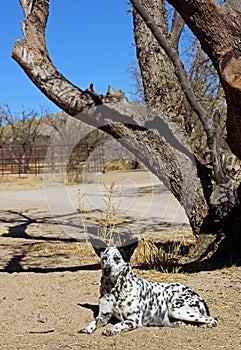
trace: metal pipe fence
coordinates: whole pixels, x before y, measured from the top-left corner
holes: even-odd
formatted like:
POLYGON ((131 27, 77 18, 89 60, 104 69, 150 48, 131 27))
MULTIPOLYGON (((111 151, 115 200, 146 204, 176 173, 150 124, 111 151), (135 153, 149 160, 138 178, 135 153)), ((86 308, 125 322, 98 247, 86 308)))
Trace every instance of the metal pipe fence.
MULTIPOLYGON (((54 144, 48 145, 14 146, 5 146, 0 149, 0 176, 17 175, 19 176, 28 174, 32 175, 51 174, 78 175, 84 173, 93 173, 104 172, 106 165, 119 160, 132 160, 133 164, 130 166, 134 166, 137 161, 137 157, 115 140, 106 142, 98 141, 94 143, 82 142, 75 144, 54 144)), ((128 164, 124 164, 125 165, 128 169, 128 164)))
POLYGON ((80 171, 83 166, 92 152, 94 156, 90 157, 87 163, 89 173, 90 172, 94 172, 102 171, 104 166, 103 153, 103 149, 102 145, 98 144, 98 151, 93 152, 93 148, 97 147, 87 143, 81 143, 77 145, 67 144, 44 146, 5 146, 0 149, 0 176, 16 175, 20 176, 25 174, 40 175, 44 173, 56 173, 64 171, 70 172, 73 171, 80 171))

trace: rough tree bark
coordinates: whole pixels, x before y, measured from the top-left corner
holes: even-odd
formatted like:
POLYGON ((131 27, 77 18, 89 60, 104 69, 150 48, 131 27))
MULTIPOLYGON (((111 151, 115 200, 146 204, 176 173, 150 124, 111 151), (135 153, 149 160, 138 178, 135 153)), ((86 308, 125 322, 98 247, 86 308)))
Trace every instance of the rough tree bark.
MULTIPOLYGON (((128 102, 124 94, 120 91, 116 91, 110 88, 105 96, 95 93, 92 84, 84 91, 75 86, 57 71, 49 57, 45 41, 45 32, 49 10, 49 1, 36 0, 35 2, 28 0, 20 0, 26 18, 22 24, 23 36, 23 41, 16 41, 12 55, 36 86, 50 99, 67 113, 78 118, 87 123, 101 128, 116 138, 120 138, 122 143, 140 158, 154 174, 158 176, 170 189, 183 206, 195 234, 207 232, 207 226, 211 227, 212 233, 216 234, 225 229, 227 217, 223 222, 221 216, 216 224, 217 212, 209 202, 213 194, 210 173, 206 167, 200 164, 193 155, 184 135, 178 130, 175 123, 170 122, 168 118, 161 113, 161 105, 158 101, 158 94, 155 98, 155 102, 148 101, 156 111, 141 112, 128 102)), ((150 60, 152 55, 158 54, 160 49, 148 33, 152 49, 147 56, 150 60)), ((150 81, 150 85, 145 87, 146 91, 150 90, 156 85, 160 75, 156 70, 150 81)), ((226 88, 227 80, 221 79, 227 91, 232 91, 232 99, 227 98, 228 104, 233 101, 237 88, 230 86, 226 88)), ((188 8, 189 22, 194 15, 186 1, 173 1, 178 9, 178 4, 184 3, 183 8, 188 8)), ((235 194, 232 203, 229 198, 230 211, 238 211, 235 194)), ((194 10, 197 3, 211 3, 216 8, 212 1, 196 0, 188 3, 193 5, 194 10)), ((233 67, 227 59, 222 65, 222 74, 229 67, 233 67)), ((213 14, 204 11, 206 23, 213 14)), ((173 40, 179 36, 177 27, 173 33, 173 40)), ((227 25, 226 31, 230 30, 222 15, 221 18, 227 25)), ((240 129, 236 129, 235 132, 236 138, 240 129)), ((237 13, 232 10, 234 20, 237 13)), ((140 33, 139 41, 145 33, 140 33)), ((238 74, 238 66, 234 67, 238 74)), ((236 114, 236 107, 232 109, 236 114)), ((236 147, 236 154, 238 154, 238 147, 236 147)), ((233 59, 238 60, 237 55, 233 59)))
POLYGON ((240 140, 241 136, 241 49, 241 13, 232 8, 228 3, 218 3, 213 0, 167 0, 179 13, 195 35, 199 40, 203 49, 211 59, 220 77, 221 82, 224 89, 227 101, 228 110, 227 115, 227 136, 228 142, 233 153, 241 159, 241 144, 240 140))
MULTIPOLYGON (((169 68, 169 80, 175 82, 176 92, 173 92, 173 87, 170 89, 165 88, 170 100, 176 100, 182 96, 180 91, 183 91, 190 105, 197 115, 203 126, 207 139, 207 144, 211 152, 213 160, 213 169, 215 173, 215 180, 220 183, 224 180, 224 174, 221 167, 220 160, 216 153, 215 124, 215 116, 218 115, 218 111, 215 111, 213 118, 208 117, 208 113, 197 98, 188 79, 188 75, 178 54, 178 41, 183 23, 180 16, 175 12, 173 18, 172 26, 170 32, 170 36, 160 29, 161 27, 155 18, 159 12, 160 3, 164 7, 166 1, 160 0, 156 1, 155 6, 151 0, 152 6, 150 10, 150 1, 146 0, 145 6, 138 0, 131 0, 135 10, 134 15, 135 34, 137 53, 139 58, 140 66, 142 67, 144 88, 149 86, 152 80, 153 71, 160 73, 154 76, 158 79, 156 83, 160 82, 163 78, 162 66, 167 67, 171 65, 172 69, 169 68), (162 50, 159 51, 159 55, 163 60, 157 60, 150 65, 146 64, 146 56, 153 56, 152 52, 150 53, 150 40, 154 43, 151 46, 159 45, 162 50), (144 40, 137 40, 140 36, 142 39, 146 32, 150 36, 144 40), (176 77, 179 81, 179 85, 175 80, 176 77), (138 32, 142 33, 141 37, 138 32)), ((158 93, 154 90, 147 88, 145 89, 146 99, 151 107, 154 109, 160 100, 160 92, 158 93)), ((168 23, 164 17, 160 15, 158 19, 163 23, 168 23)), ((169 100, 164 102, 165 105, 170 104, 169 100)), ((159 86, 159 90, 164 87, 159 86)))
MULTIPOLYGON (((183 94, 181 88, 177 82, 177 78, 174 72, 173 64, 162 48, 153 36, 150 30, 147 29, 146 25, 139 25, 141 20, 140 16, 134 8, 133 12, 134 18, 134 36, 136 45, 137 55, 142 77, 145 100, 151 108, 157 109, 167 113, 169 117, 175 116, 181 111, 177 110, 181 105, 180 100, 183 100, 183 94)), ((151 1, 146 0, 141 2, 148 8, 148 12, 153 18, 157 27, 160 28, 165 37, 169 36, 167 22, 167 15, 165 7, 165 2, 157 0, 151 1)), ((183 21, 177 13, 173 20, 172 30, 170 36, 174 47, 177 48, 180 34, 183 28, 183 21)))

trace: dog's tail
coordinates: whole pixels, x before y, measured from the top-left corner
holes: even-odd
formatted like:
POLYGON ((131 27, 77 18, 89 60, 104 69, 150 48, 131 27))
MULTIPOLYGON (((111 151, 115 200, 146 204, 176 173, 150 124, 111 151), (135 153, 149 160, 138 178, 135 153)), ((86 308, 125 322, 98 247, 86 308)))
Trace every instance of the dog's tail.
POLYGON ((210 312, 208 307, 205 301, 203 299, 203 303, 208 317, 209 315, 210 317, 210 312))

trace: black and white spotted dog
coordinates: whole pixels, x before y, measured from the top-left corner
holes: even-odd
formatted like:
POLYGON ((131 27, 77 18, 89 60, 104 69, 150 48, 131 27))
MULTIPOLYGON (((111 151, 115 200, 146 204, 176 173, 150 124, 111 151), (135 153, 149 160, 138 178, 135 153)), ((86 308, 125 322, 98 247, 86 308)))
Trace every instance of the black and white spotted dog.
POLYGON ((103 335, 110 336, 142 326, 171 326, 177 324, 181 321, 187 323, 201 325, 208 327, 213 327, 217 326, 217 320, 209 316, 209 312, 205 303, 196 292, 184 285, 177 283, 160 283, 152 282, 139 278, 133 271, 129 261, 138 243, 136 240, 127 246, 119 247, 96 246, 92 244, 96 253, 100 256, 101 260, 102 275, 100 288, 99 313, 97 317, 85 328, 80 330, 79 333, 92 333, 98 328, 106 325, 113 315, 121 321, 112 327, 103 331, 103 335))

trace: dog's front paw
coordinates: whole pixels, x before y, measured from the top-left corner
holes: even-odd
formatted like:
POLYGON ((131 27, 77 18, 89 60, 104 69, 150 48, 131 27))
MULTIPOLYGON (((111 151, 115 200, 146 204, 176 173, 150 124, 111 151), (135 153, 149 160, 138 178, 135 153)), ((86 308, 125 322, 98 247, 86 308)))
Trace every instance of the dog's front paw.
POLYGON ((89 330, 86 328, 82 328, 84 329, 80 329, 78 332, 78 333, 83 334, 90 334, 93 332, 89 330))
POLYGON ((93 320, 88 326, 79 330, 78 333, 85 334, 89 334, 93 333, 96 329, 97 328, 96 324, 96 320, 93 320))
POLYGON ((102 332, 102 335, 108 336, 112 336, 118 333, 117 331, 110 328, 105 330, 102 332))

